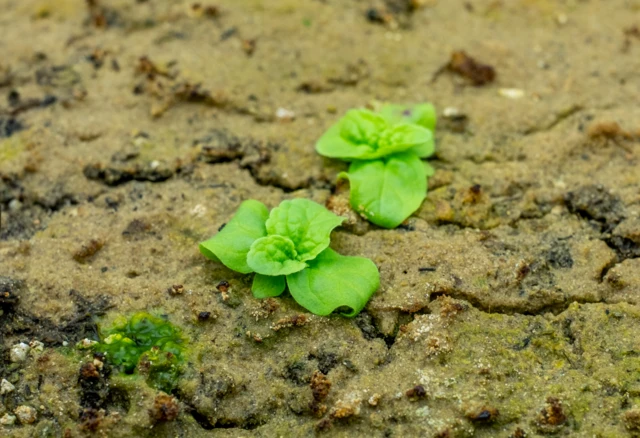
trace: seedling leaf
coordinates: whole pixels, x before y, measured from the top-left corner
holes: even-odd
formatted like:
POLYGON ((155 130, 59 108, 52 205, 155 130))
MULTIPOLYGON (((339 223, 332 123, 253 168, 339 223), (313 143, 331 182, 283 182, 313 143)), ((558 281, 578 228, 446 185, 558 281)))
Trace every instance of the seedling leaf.
POLYGON ((208 240, 200 243, 199 247, 202 254, 215 261, 219 261, 232 270, 246 274, 254 271, 247 263, 247 255, 252 245, 256 239, 266 236, 265 222, 269 214, 267 207, 259 201, 247 200, 242 203, 233 217, 224 227, 221 231, 208 240))
MULTIPOLYGON (((380 113, 391 125, 402 124, 414 124, 426 128, 432 133, 435 129, 437 118, 435 107, 429 103, 424 104, 410 105, 398 105, 392 104, 386 105, 381 108, 380 113)), ((411 149, 411 151, 415 152, 419 157, 424 158, 431 156, 435 150, 435 143, 432 135, 428 141, 411 149)))
POLYGON ((350 161, 358 159, 363 160, 375 159, 394 153, 410 149, 427 150, 429 143, 433 143, 431 131, 421 126, 407 123, 392 125, 382 116, 371 111, 363 109, 354 109, 347 112, 345 116, 325 132, 316 144, 316 150, 322 155, 329 157, 350 161))
POLYGON ((287 275, 304 269, 306 265, 304 262, 297 260, 297 253, 293 242, 287 237, 276 235, 269 235, 254 241, 247 256, 247 262, 251 269, 260 274, 271 276, 287 275))
POLYGON ((299 272, 287 276, 287 282, 291 295, 302 306, 315 314, 323 316, 330 314, 337 309, 348 308, 346 312, 340 312, 345 316, 351 317, 356 315, 363 309, 367 302, 379 286, 379 273, 377 268, 371 260, 364 258, 343 256, 328 248, 309 263, 309 267, 299 272))
POLYGON ((347 177, 350 182, 350 201, 352 208, 362 214, 371 222, 384 228, 395 228, 419 208, 426 195, 427 187, 426 170, 422 161, 412 152, 399 153, 384 159, 369 161, 355 161, 351 163, 348 173, 341 173, 339 177, 347 177))
POLYGON ((260 299, 261 298, 275 297, 282 294, 286 285, 285 276, 268 276, 260 274, 256 274, 253 281, 252 288, 253 297, 260 299))
POLYGON ((296 259, 302 261, 311 260, 329 246, 331 231, 345 221, 343 217, 335 215, 319 204, 306 199, 286 200, 272 210, 266 223, 266 228, 269 235, 285 236, 293 242, 297 254, 296 259))

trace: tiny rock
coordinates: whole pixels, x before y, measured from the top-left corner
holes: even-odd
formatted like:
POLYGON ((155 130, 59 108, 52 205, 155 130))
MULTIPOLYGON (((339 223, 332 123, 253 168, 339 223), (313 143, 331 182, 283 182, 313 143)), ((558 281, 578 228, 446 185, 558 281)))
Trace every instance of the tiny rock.
POLYGON ((276 118, 280 120, 281 121, 291 121, 295 119, 295 113, 292 111, 282 107, 277 109, 276 114, 276 118))
POLYGON ((518 99, 523 97, 525 93, 524 94, 524 90, 520 89, 512 88, 502 88, 498 90, 498 91, 501 96, 512 99, 518 99))
POLYGON ((0 418, 0 424, 1 424, 5 426, 10 426, 15 424, 16 420, 16 416, 6 413, 8 414, 6 414, 0 418))
POLYGON ((14 411, 14 413, 21 424, 30 424, 35 422, 37 415, 37 411, 33 407, 22 405, 17 407, 14 411))
POLYGON ((0 383, 0 394, 4 395, 14 391, 15 390, 15 386, 10 382, 5 379, 1 379, 3 380, 0 383))
POLYGON ((11 362, 22 362, 26 360, 30 347, 25 343, 20 343, 11 347, 10 354, 10 358, 11 362))

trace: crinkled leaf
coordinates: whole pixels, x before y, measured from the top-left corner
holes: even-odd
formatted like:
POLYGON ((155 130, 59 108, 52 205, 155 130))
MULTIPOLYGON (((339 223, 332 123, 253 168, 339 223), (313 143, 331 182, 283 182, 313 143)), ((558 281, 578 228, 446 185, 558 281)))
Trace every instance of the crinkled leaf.
POLYGON ((272 210, 266 223, 267 235, 274 235, 285 236, 293 242, 297 256, 297 260, 304 261, 313 259, 329 245, 331 232, 345 220, 341 217, 334 214, 321 205, 306 199, 286 200, 272 210))
POLYGON ((380 115, 365 109, 353 109, 348 111, 341 121, 340 128, 340 135, 348 141, 355 144, 370 144, 375 143, 380 132, 389 127, 389 123, 380 115))
POLYGON ((347 112, 345 116, 328 130, 317 142, 316 149, 322 155, 333 158, 337 158, 349 161, 356 159, 366 160, 379 158, 383 156, 413 148, 423 148, 432 141, 432 135, 429 130, 421 126, 406 123, 393 126, 380 115, 366 109, 355 109, 347 112))
POLYGON ((285 276, 268 276, 260 274, 256 274, 253 281, 252 288, 251 287, 254 298, 264 298, 273 297, 281 295, 284 290, 286 285, 285 276))
POLYGON ((425 154, 430 155, 434 152, 433 145, 433 134, 427 129, 418 125, 406 124, 399 124, 382 132, 378 140, 376 152, 371 156, 365 157, 363 159, 373 159, 387 156, 396 153, 406 151, 417 151, 416 154, 425 154))
MULTIPOLYGON (((435 130, 437 118, 435 107, 429 103, 424 104, 410 105, 398 105, 392 104, 386 105, 381 108, 380 113, 387 121, 393 125, 403 123, 414 124, 425 128, 432 132, 435 130)), ((428 141, 412 148, 411 151, 417 154, 420 158, 425 158, 433 154, 435 150, 435 144, 433 136, 428 141)))
POLYGON ((219 261, 232 270, 242 273, 249 273, 254 271, 247 263, 247 255, 254 241, 267 235, 265 224, 269 214, 265 205, 255 200, 247 200, 242 203, 233 217, 220 232, 208 240, 200 243, 199 247, 202 254, 215 261, 219 261))
POLYGON ((348 111, 345 116, 327 130, 316 143, 316 149, 321 155, 333 158, 337 158, 349 161, 366 157, 375 153, 375 146, 380 132, 389 127, 384 118, 368 110, 360 109, 354 109, 348 111))
POLYGON ((315 314, 323 316, 331 313, 337 309, 348 308, 343 314, 350 317, 357 315, 364 307, 370 298, 379 286, 379 273, 377 268, 371 260, 360 257, 349 257, 341 255, 328 248, 309 263, 309 267, 299 272, 287 276, 287 281, 291 295, 300 305, 315 314))
POLYGON ((254 241, 247 256, 247 264, 257 273, 269 276, 287 275, 304 269, 306 265, 304 262, 297 260, 297 253, 293 242, 289 238, 279 235, 269 235, 254 241))
POLYGON ((426 172, 424 164, 414 153, 407 152, 400 154, 396 154, 384 159, 369 161, 354 161, 350 166, 348 173, 341 173, 341 177, 346 176, 350 182, 350 202, 353 209, 361 213, 371 222, 384 228, 395 228, 419 208, 425 197, 427 188, 426 172))

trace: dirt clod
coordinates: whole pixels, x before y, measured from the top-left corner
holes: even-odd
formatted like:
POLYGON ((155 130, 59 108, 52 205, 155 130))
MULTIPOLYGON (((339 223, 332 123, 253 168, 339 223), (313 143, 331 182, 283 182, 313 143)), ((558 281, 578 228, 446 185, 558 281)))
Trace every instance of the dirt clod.
POLYGON ((470 56, 464 51, 456 51, 452 53, 450 61, 445 67, 445 69, 461 76, 475 86, 480 86, 488 84, 494 81, 496 77, 496 73, 494 67, 490 65, 482 63, 470 56))
POLYGON ((310 386, 312 390, 313 397, 315 401, 320 402, 326 399, 329 393, 331 387, 331 383, 329 379, 320 371, 316 370, 313 374, 311 378, 310 386))
POLYGON ((495 408, 490 406, 482 406, 482 407, 469 410, 465 412, 465 416, 471 421, 480 423, 489 422, 495 421, 499 415, 499 411, 495 408))
POLYGON ((567 420, 566 414, 564 412, 562 404, 558 398, 548 396, 545 407, 538 413, 537 422, 542 428, 550 426, 551 427, 555 427, 563 425, 567 420))
POLYGON ((593 220, 600 223, 605 230, 612 230, 617 224, 621 222, 625 215, 624 206, 619 197, 613 194, 602 185, 586 185, 568 193, 565 197, 565 201, 570 212, 590 220, 593 220))
POLYGON ((84 244, 77 250, 73 254, 73 259, 77 262, 83 264, 88 262, 92 260, 97 253, 104 247, 105 241, 101 239, 93 239, 88 242, 84 244))
POLYGON ((423 385, 417 385, 412 388, 406 391, 405 394, 410 400, 415 401, 426 397, 427 396, 427 392, 423 385))
POLYGON ((631 431, 640 431, 640 409, 634 408, 636 409, 631 409, 624 412, 623 417, 624 422, 627 429, 631 431))
POLYGON ((176 398, 164 393, 160 393, 155 398, 153 407, 149 411, 149 416, 154 423, 172 421, 177 418, 180 412, 180 407, 176 398))

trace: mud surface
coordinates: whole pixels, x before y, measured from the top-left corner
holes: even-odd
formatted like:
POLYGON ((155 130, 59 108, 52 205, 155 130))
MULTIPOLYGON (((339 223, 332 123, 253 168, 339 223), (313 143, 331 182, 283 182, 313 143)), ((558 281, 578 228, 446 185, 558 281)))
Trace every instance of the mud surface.
POLYGON ((163 0, 0 0, 0 380, 0 436, 101 436, 427 436, 431 437, 640 436, 640 63, 640 2, 633 0, 550 1, 338 0, 221 0, 201 3, 163 0), (381 270, 381 287, 358 318, 320 317, 305 313, 289 296, 261 301, 251 298, 250 279, 202 258, 196 246, 225 223, 244 199, 259 199, 270 207, 292 197, 308 197, 350 217, 348 225, 334 233, 332 246, 344 254, 371 257, 381 270), (348 210, 347 191, 334 183, 344 164, 319 157, 313 143, 346 109, 386 102, 432 102, 438 107, 437 151, 428 196, 420 210, 397 230, 378 230, 348 210), (81 348, 97 338, 97 327, 138 310, 166 317, 189 337, 188 364, 172 395, 148 387, 143 375, 120 375, 101 357, 81 348))

